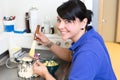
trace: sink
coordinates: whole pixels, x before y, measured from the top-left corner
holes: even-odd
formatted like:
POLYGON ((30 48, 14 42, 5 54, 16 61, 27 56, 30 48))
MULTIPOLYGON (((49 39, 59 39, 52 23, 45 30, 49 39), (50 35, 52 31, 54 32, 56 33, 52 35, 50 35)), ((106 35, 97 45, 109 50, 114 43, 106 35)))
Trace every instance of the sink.
MULTIPOLYGON (((67 80, 68 72, 69 74, 70 63, 62 60, 60 59, 50 51, 48 50, 42 50, 36 49, 35 51, 36 53, 40 53, 40 58, 45 59, 49 59, 53 57, 54 55, 54 60, 56 60, 59 64, 58 70, 57 70, 55 74, 55 78, 58 80, 67 80)), ((23 52, 24 50, 28 52, 29 50, 30 49, 23 48, 23 52)))
MULTIPOLYGON (((59 63, 59 66, 55 74, 55 76, 56 80, 67 80, 67 76, 69 71, 69 68, 68 67, 70 63, 64 61, 56 57, 52 52, 48 50, 49 51, 43 50, 36 50, 36 53, 40 53, 41 58, 44 59, 52 58, 54 55, 54 59, 59 63)), ((7 76, 9 76, 9 80, 18 80, 18 77, 17 72, 18 68, 16 68, 10 69, 5 66, 7 65, 3 65, 1 66, 0 67, 0 80, 7 80, 7 76)), ((37 78, 33 78, 30 80, 45 80, 43 78, 39 77, 37 78)), ((24 48, 21 50, 28 52, 29 52, 29 49, 24 48)), ((18 64, 12 62, 8 62, 10 63, 8 64, 13 66, 13 64, 16 65, 18 64)), ((20 80, 22 80, 21 78, 20 80)))

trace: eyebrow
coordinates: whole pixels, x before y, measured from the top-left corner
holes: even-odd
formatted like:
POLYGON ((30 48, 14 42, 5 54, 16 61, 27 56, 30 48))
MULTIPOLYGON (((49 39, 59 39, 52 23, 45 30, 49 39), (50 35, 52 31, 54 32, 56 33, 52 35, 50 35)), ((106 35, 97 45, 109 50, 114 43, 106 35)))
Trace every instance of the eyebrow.
POLYGON ((57 16, 58 20, 59 19, 61 18, 57 16))

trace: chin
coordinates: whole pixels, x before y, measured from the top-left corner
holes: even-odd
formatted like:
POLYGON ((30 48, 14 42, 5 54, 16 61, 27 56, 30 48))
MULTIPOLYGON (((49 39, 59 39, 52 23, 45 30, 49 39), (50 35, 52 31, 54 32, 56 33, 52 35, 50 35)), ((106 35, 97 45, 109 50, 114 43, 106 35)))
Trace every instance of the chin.
POLYGON ((62 39, 65 40, 70 39, 66 36, 62 36, 62 39))

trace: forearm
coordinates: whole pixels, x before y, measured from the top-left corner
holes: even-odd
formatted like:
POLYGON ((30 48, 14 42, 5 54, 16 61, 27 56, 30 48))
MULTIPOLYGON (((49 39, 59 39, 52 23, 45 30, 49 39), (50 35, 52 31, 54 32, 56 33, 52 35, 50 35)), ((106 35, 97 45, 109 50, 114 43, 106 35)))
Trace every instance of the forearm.
POLYGON ((50 41, 43 33, 39 32, 39 34, 34 35, 36 36, 36 40, 40 42, 42 44, 47 47, 52 51, 54 51, 52 52, 56 54, 55 55, 64 60, 71 62, 72 58, 71 55, 71 51, 65 48, 63 48, 59 46, 58 46, 50 41))
POLYGON ((45 79, 46 80, 56 80, 52 75, 48 74, 46 74, 45 79))
POLYGON ((55 55, 64 60, 67 61, 71 62, 72 57, 71 56, 71 51, 69 49, 60 47, 61 46, 58 46, 55 44, 51 42, 48 44, 49 49, 55 54, 55 55))

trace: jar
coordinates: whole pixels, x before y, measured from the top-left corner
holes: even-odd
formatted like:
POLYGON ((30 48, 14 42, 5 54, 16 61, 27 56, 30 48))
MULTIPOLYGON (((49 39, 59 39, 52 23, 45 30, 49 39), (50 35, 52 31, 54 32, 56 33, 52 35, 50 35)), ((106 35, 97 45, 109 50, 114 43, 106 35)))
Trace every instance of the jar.
POLYGON ((50 21, 48 16, 46 16, 44 22, 43 21, 44 28, 44 32, 45 34, 49 34, 50 32, 50 21))
POLYGON ((33 61, 31 57, 23 57, 23 58, 19 60, 18 65, 18 70, 17 74, 18 72, 18 77, 21 79, 31 79, 33 77, 37 77, 37 75, 32 73, 34 72, 33 71, 32 66, 34 62, 33 61))
POLYGON ((50 34, 54 34, 55 30, 54 32, 54 26, 52 24, 50 27, 50 34))

